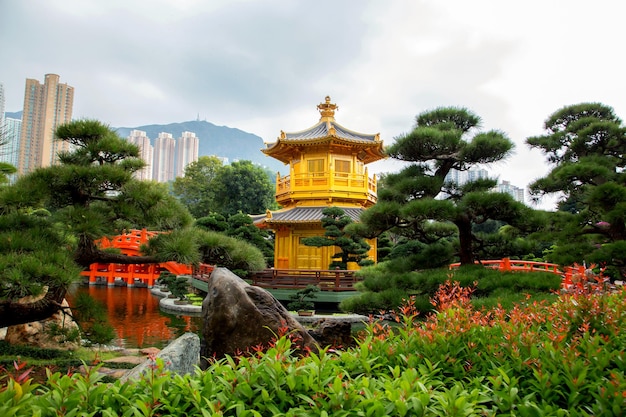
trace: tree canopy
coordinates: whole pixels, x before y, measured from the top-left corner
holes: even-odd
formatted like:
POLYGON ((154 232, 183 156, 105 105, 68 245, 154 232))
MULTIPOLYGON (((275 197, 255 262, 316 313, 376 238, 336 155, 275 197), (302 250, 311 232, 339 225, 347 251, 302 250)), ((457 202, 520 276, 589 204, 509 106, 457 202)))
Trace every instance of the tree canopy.
POLYGON ((189 210, 195 218, 199 219, 207 216, 211 213, 218 213, 226 217, 241 212, 247 214, 256 214, 263 213, 269 208, 275 207, 274 194, 274 186, 270 178, 271 174, 267 171, 249 161, 236 161, 229 165, 223 165, 218 158, 204 156, 187 166, 184 177, 177 178, 173 185, 173 192, 189 210))
POLYGON ((110 263, 147 263, 171 260, 187 263, 199 260, 197 248, 185 244, 167 246, 168 251, 156 252, 146 256, 132 257, 98 249, 94 241, 104 236, 112 236, 130 228, 146 228, 163 231, 177 230, 167 238, 185 243, 179 236, 186 227, 192 224, 192 216, 162 184, 134 180, 132 174, 144 166, 138 147, 121 138, 105 124, 95 120, 78 120, 58 127, 55 139, 70 142, 72 150, 59 154, 59 164, 39 169, 18 179, 15 184, 0 188, 0 266, 0 327, 44 319, 59 309, 69 283, 78 279, 80 270, 95 262, 110 263), (25 297, 31 297, 26 304, 18 302, 25 297))
POLYGON ((216 179, 223 168, 222 161, 216 157, 212 156, 200 156, 197 161, 190 163, 185 169, 185 173, 183 177, 177 177, 173 184, 173 192, 189 210, 192 215, 197 219, 205 216, 216 208, 215 195, 216 197, 216 179))
POLYGON ((196 220, 196 225, 200 228, 210 231, 220 232, 228 236, 233 237, 257 247, 263 254, 267 265, 273 266, 274 260, 274 241, 273 234, 265 229, 261 229, 254 225, 252 218, 248 215, 240 212, 226 218, 218 213, 210 213, 206 216, 196 220))
POLYGON ((481 119, 466 108, 444 107, 418 114, 413 131, 399 137, 387 150, 388 156, 411 163, 398 173, 388 174, 380 180, 378 192, 378 203, 361 216, 363 234, 373 236, 388 231, 400 237, 398 244, 390 256, 404 263, 406 268, 411 269, 440 266, 450 261, 455 251, 463 265, 473 263, 483 242, 472 231, 474 225, 493 219, 513 224, 519 222, 527 208, 507 194, 492 192, 497 180, 483 178, 460 184, 448 179, 447 175, 453 170, 463 171, 503 160, 511 154, 514 145, 504 133, 496 130, 483 132, 479 131, 481 119))
POLYGON ((626 129, 611 107, 598 103, 582 103, 561 108, 548 117, 544 124, 545 134, 527 139, 527 144, 542 151, 552 166, 550 173, 530 184, 531 193, 537 198, 549 193, 559 193, 562 198, 558 205, 560 211, 553 215, 546 229, 558 244, 551 255, 553 261, 563 264, 586 261, 601 263, 613 269, 614 273, 624 276, 626 272, 626 261, 623 256, 626 251, 626 181, 624 153, 626 149, 626 129))
POLYGON ((251 161, 237 161, 224 167, 220 172, 216 181, 216 211, 226 216, 229 216, 241 212, 247 214, 254 214, 265 213, 268 208, 272 208, 275 204, 274 195, 275 189, 267 171, 261 167, 253 164, 251 161))

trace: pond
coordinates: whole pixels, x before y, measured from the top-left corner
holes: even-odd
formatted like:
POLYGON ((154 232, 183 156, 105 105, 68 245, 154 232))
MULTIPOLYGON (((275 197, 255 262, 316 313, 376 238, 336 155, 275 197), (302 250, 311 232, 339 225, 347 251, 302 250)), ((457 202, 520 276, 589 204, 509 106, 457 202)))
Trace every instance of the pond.
POLYGON ((72 297, 79 292, 85 292, 106 306, 109 322, 115 329, 117 336, 110 344, 115 346, 127 348, 163 347, 186 332, 198 333, 201 328, 201 320, 200 316, 179 315, 166 313, 159 309, 159 302, 160 298, 153 295, 148 288, 93 286, 82 285, 71 289, 68 298, 71 305, 72 297))

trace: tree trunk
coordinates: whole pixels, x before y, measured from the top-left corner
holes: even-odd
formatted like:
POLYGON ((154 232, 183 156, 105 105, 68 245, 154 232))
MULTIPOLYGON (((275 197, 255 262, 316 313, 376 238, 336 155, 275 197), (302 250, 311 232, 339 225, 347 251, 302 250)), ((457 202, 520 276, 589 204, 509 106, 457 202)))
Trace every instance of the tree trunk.
POLYGON ((37 297, 30 301, 28 299, 14 300, 0 300, 0 328, 43 320, 48 318, 62 308, 62 303, 67 291, 66 287, 56 287, 54 288, 49 288, 43 296, 37 297))
POLYGON ((458 227, 459 235, 459 244, 460 248, 459 252, 460 264, 463 265, 470 265, 474 264, 475 259, 474 254, 472 248, 472 243, 473 239, 472 234, 472 225, 470 220, 466 216, 462 216, 453 223, 458 227))

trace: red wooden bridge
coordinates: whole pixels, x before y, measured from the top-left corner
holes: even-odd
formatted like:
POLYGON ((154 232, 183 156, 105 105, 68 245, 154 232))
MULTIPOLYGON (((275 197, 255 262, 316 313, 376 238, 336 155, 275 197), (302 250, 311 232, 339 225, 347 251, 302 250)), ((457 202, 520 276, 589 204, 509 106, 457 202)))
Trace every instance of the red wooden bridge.
MULTIPOLYGON (((508 258, 504 258, 499 260, 488 260, 476 261, 476 263, 484 266, 502 271, 537 272, 547 272, 557 274, 563 276, 562 287, 567 288, 573 285, 574 277, 579 276, 585 276, 587 269, 584 265, 578 265, 562 268, 557 264, 541 262, 518 260, 513 260, 508 258)), ((454 263, 449 266, 450 270, 458 268, 461 263, 454 263)))
MULTIPOLYGON (((152 287, 162 271, 168 271, 176 275, 191 274, 192 270, 191 266, 172 262, 163 262, 165 263, 145 264, 112 264, 95 263, 91 264, 89 269, 82 272, 81 275, 88 277, 90 285, 106 282, 107 285, 114 285, 116 280, 122 281, 128 286, 134 286, 138 283, 152 287)), ((105 237, 96 241, 100 249, 112 248, 118 248, 124 255, 131 256, 137 256, 141 255, 139 250, 140 246, 159 233, 161 233, 144 230, 132 230, 128 232, 117 236, 111 240, 105 237)))
MULTIPOLYGON (((176 275, 192 275, 199 280, 207 282, 213 269, 211 265, 201 264, 199 268, 193 270, 191 266, 172 262, 149 264, 113 264, 93 263, 88 270, 81 272, 82 276, 88 277, 89 284, 105 283, 109 285, 115 285, 116 280, 121 281, 128 286, 134 286, 138 283, 152 287, 162 271, 168 271, 176 275)), ((336 270, 283 270, 270 269, 263 271, 259 271, 252 274, 252 284, 269 289, 292 289, 303 288, 310 284, 319 286, 323 291, 332 292, 354 291, 354 284, 359 280, 354 276, 354 271, 336 270)), ((561 269, 559 265, 551 263, 517 260, 505 258, 498 260, 484 260, 476 263, 503 271, 538 272, 547 272, 562 275, 564 287, 572 286, 572 277, 585 275, 586 268, 578 265, 561 269)), ((96 242, 101 249, 112 248, 117 248, 126 256, 140 256, 140 246, 159 233, 144 229, 133 230, 110 239, 104 237, 96 242)), ((459 263, 449 264, 449 270, 460 267, 459 263)))

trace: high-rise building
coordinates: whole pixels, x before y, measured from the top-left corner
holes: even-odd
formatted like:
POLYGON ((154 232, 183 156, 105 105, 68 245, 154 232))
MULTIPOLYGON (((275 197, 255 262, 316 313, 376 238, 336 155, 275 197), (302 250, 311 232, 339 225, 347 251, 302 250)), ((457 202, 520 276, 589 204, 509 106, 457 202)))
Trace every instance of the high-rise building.
POLYGON ((32 171, 37 168, 50 166, 57 162, 59 152, 69 150, 69 143, 54 140, 54 132, 58 126, 71 121, 73 104, 74 88, 68 85, 59 82, 59 75, 53 74, 46 74, 44 84, 34 79, 26 79, 24 101, 20 139, 20 147, 18 163, 18 174, 22 175, 32 171))
POLYGON ((194 133, 185 131, 177 141, 176 146, 176 153, 177 157, 176 162, 176 177, 184 177, 184 172, 187 165, 198 160, 199 140, 194 133))
POLYGON ((153 170, 153 179, 159 182, 167 182, 175 180, 175 141, 171 133, 161 132, 155 140, 154 145, 153 170))
POLYGON ((141 180, 152 180, 153 176, 153 147, 151 144, 150 140, 147 136, 145 131, 136 130, 132 130, 127 139, 130 142, 138 146, 140 150, 140 157, 146 164, 146 166, 134 174, 134 178, 141 180))
POLYGON ((502 180, 496 187, 496 191, 503 193, 507 193, 511 195, 516 201, 524 203, 525 199, 524 193, 524 189, 517 187, 513 185, 508 181, 502 180))
MULTIPOLYGON (((4 133, 4 129, 5 125, 4 121, 5 119, 5 104, 4 87, 2 83, 0 83, 0 134, 4 133)), ((2 139, 0 136, 0 140, 2 139)))
POLYGON ((473 181, 480 179, 485 179, 489 178, 489 172, 484 169, 472 169, 464 171, 460 171, 455 169, 451 169, 448 173, 445 178, 445 182, 452 182, 458 185, 463 185, 468 182, 473 181))
MULTIPOLYGON (((0 162, 4 162, 17 167, 18 163, 20 136, 22 122, 20 119, 6 118, 5 116, 3 128, 3 142, 0 148, 0 162)), ((9 182, 12 183, 16 180, 16 174, 11 174, 9 177, 9 182)))

